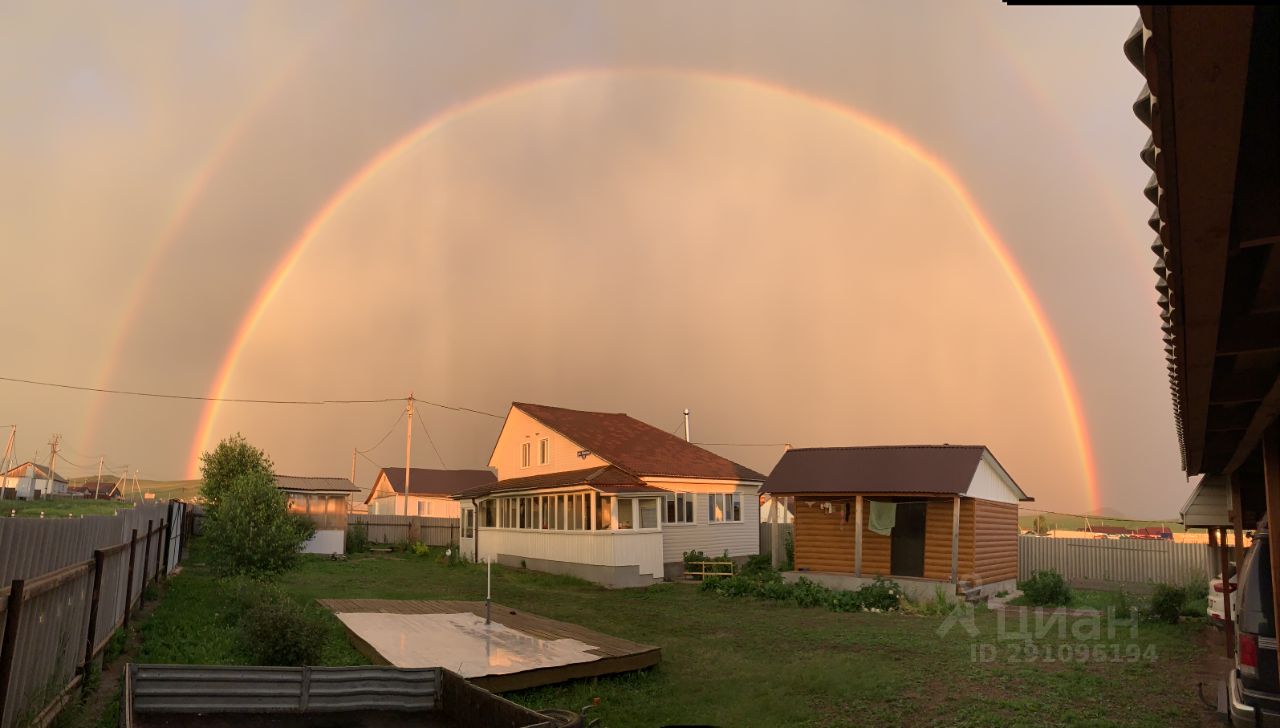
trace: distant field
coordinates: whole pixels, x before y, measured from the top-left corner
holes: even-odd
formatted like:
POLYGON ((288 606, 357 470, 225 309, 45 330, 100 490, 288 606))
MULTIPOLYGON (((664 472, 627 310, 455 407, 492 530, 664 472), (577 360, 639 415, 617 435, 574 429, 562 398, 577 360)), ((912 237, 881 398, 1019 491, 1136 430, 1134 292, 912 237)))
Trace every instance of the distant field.
MULTIPOLYGON (((163 501, 173 499, 192 500, 198 495, 201 481, 197 479, 171 481, 138 479, 138 490, 133 487, 133 482, 129 480, 122 496, 127 500, 135 501, 139 499, 137 492, 139 490, 143 493, 153 493, 156 500, 163 501)), ((92 476, 87 478, 71 478, 72 483, 87 482, 93 482, 92 476)))
POLYGON ((39 518, 43 512, 45 518, 56 518, 77 517, 83 515, 113 515, 116 511, 133 508, 133 504, 128 502, 98 500, 75 498, 47 498, 42 500, 28 501, 8 500, 0 501, 0 517, 28 517, 39 518))
MULTIPOLYGON (((1019 518, 1019 525, 1024 530, 1032 529, 1036 516, 1043 515, 1051 529, 1076 530, 1086 527, 1086 521, 1084 517, 1074 515, 1053 513, 1037 513, 1024 511, 1019 518)), ((1174 532, 1181 532, 1186 531, 1176 517, 1164 521, 1154 520, 1139 520, 1105 517, 1090 517, 1087 522, 1095 526, 1105 525, 1112 526, 1120 526, 1133 529, 1145 527, 1154 527, 1165 526, 1174 532)))

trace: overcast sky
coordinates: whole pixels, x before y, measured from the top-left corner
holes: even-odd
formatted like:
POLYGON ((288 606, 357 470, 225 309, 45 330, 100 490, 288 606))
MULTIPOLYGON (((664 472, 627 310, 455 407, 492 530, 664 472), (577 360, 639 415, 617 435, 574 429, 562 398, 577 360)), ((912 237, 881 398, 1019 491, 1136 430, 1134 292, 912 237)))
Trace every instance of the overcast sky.
MULTIPOLYGON (((1016 8, 984 3, 331 3, 314 2, 133 4, 4 3, 0 15, 0 225, 5 376, 132 390, 208 395, 229 363, 224 397, 338 399, 416 396, 501 414, 513 400, 628 413, 671 431, 690 407, 695 442, 751 444, 986 443, 1040 507, 1080 512, 1099 506, 1139 517, 1174 517, 1189 488, 1180 472, 1162 352, 1140 151, 1146 132, 1128 109, 1142 83, 1120 48, 1137 15, 1133 8, 1016 8), (1004 244, 1060 344, 1096 465, 1098 504, 1052 353, 1025 300, 975 220, 975 209, 1004 244), (286 253, 306 240, 231 360, 237 333, 286 253)), ((66 473, 91 471, 98 453, 149 478, 185 478, 205 407, 197 402, 132 398, 0 383, 0 424, 18 423, 18 456, 45 458, 51 433, 64 436, 66 473)), ((353 447, 370 448, 393 426, 402 403, 315 407, 226 404, 211 413, 207 446, 238 430, 271 453, 281 473, 348 475, 353 447)), ((427 407, 422 416, 436 448, 416 431, 415 466, 484 467, 499 420, 427 407)), ((359 485, 369 486, 377 464, 403 465, 403 429, 360 460, 359 485)), ((782 448, 715 446, 716 451, 767 473, 782 448)))

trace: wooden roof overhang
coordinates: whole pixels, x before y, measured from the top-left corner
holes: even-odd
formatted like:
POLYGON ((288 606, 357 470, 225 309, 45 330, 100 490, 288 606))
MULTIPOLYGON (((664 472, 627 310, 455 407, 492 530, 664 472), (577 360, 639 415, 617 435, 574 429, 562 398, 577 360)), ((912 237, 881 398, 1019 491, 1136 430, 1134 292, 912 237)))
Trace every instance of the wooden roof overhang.
POLYGON ((1148 80, 1133 109, 1152 134, 1140 157, 1154 172, 1144 192, 1156 208, 1149 222, 1157 234, 1153 248, 1175 418, 1184 468, 1188 474, 1262 471, 1257 447, 1264 431, 1280 414, 1280 198, 1280 48, 1280 10, 1273 8, 1201 6, 1140 6, 1141 19, 1124 45, 1127 56, 1148 80))

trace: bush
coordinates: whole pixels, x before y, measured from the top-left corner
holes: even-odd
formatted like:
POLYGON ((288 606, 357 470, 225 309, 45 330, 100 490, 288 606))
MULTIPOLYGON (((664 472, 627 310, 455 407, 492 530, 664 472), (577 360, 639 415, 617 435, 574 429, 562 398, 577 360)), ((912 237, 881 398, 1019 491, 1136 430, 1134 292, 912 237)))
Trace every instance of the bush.
POLYGON ((771 562, 771 556, 761 554, 750 556, 740 572, 744 576, 755 577, 774 572, 771 562))
POLYGON ((782 564, 782 570, 789 571, 793 569, 794 561, 794 544, 793 529, 789 529, 784 534, 784 542, 786 559, 784 564, 782 564))
POLYGON ((297 562, 301 548, 314 532, 314 526, 309 520, 287 511, 287 496, 275 487, 273 476, 258 471, 238 476, 222 493, 218 505, 210 508, 206 519, 204 540, 208 543, 211 567, 220 575, 248 575, 261 576, 280 573, 294 566, 297 562))
POLYGON ((425 556, 429 554, 430 550, 428 546, 420 542, 412 542, 409 547, 413 554, 417 556, 425 556))
POLYGON ((347 530, 346 545, 346 551, 349 553, 363 553, 368 551, 370 547, 370 542, 368 536, 368 528, 366 524, 360 523, 355 523, 347 530))
POLYGON ((1018 583, 1018 587, 1024 594, 1031 606, 1067 606, 1072 600, 1072 593, 1061 574, 1054 570, 1034 571, 1030 579, 1018 583))
POLYGON ((239 636, 242 650, 253 664, 267 666, 303 666, 317 663, 322 655, 328 627, 320 614, 297 603, 276 588, 263 586, 250 596, 252 603, 241 615, 239 621, 239 636))
POLYGON ((900 586, 895 582, 876 576, 872 583, 862 587, 856 592, 862 607, 869 610, 890 611, 900 608, 904 596, 900 586))
POLYGON ((216 508, 221 502, 226 492, 238 478, 252 474, 261 474, 274 482, 273 463, 265 452, 250 444, 238 433, 223 440, 211 453, 207 452, 201 455, 201 468, 202 482, 200 495, 210 508, 216 508))
POLYGON ((1148 617, 1157 621, 1173 624, 1177 623, 1187 600, 1187 593, 1184 588, 1166 584, 1157 584, 1153 592, 1147 612, 1148 617))
POLYGON ((804 577, 800 577, 794 584, 791 593, 792 600, 800 607, 824 606, 829 603, 831 596, 831 590, 804 577))

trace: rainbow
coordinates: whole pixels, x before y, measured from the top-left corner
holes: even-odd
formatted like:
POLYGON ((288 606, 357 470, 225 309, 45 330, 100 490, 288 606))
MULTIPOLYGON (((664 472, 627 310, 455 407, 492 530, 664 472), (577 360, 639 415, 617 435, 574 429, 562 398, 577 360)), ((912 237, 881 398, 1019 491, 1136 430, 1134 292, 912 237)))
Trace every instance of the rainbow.
MULTIPOLYGON (((240 357, 269 304, 316 235, 361 185, 426 137, 484 107, 547 87, 597 77, 625 75, 666 75, 732 84, 773 93, 788 99, 818 106, 871 130, 893 144, 937 175, 954 193, 1017 292, 1037 330, 1054 369, 1079 454, 1091 507, 1096 511, 1100 502, 1095 460, 1084 419, 1082 403, 1060 343, 1027 280, 1003 241, 955 172, 946 163, 903 132, 881 120, 830 100, 748 77, 679 69, 586 69, 552 75, 500 88, 487 94, 447 107, 372 157, 328 198, 279 260, 247 310, 218 369, 208 393, 211 398, 224 398, 240 357)), ((210 400, 202 411, 190 450, 189 477, 198 477, 199 454, 208 446, 220 403, 210 400)))

